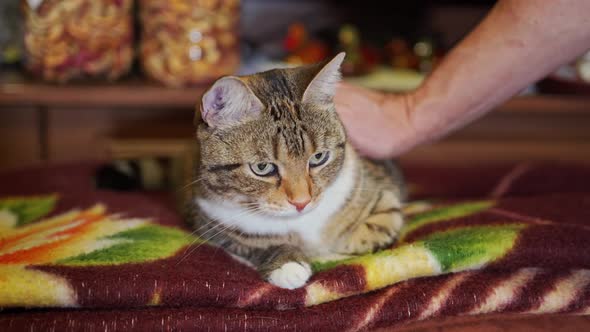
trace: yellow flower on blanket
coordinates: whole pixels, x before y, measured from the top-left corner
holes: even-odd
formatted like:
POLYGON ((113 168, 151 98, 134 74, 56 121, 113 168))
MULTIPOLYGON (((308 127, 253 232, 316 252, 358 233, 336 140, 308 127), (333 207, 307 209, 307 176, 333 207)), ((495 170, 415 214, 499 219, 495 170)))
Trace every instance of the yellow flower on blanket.
MULTIPOLYGON (((105 206, 98 204, 86 210, 75 210, 50 218, 34 222, 33 214, 29 213, 25 219, 13 213, 14 209, 5 208, 0 216, 4 227, 0 229, 0 306, 76 306, 75 293, 67 280, 62 277, 35 269, 37 265, 74 265, 78 266, 99 265, 108 265, 143 262, 172 256, 180 249, 194 241, 187 233, 179 229, 157 225, 147 219, 127 218, 107 214, 105 206)), ((36 215, 43 215, 50 212, 44 208, 37 211, 36 215)), ((0 207, 10 205, 0 199, 0 207)), ((20 206, 25 206, 21 199, 17 199, 20 206)), ((11 199, 12 207, 15 200, 11 199)))
POLYGON ((33 224, 4 231, 0 236, 0 264, 14 264, 35 265, 55 263, 61 260, 114 245, 117 241, 109 240, 108 236, 146 224, 146 220, 139 219, 119 220, 112 220, 111 217, 105 215, 105 208, 101 205, 97 205, 85 211, 74 211, 33 224))

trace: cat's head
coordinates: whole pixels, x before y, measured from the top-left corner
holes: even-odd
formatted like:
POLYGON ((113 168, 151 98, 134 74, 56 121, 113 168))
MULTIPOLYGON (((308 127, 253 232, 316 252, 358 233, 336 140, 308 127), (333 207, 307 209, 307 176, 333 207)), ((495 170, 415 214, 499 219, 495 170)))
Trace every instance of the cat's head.
POLYGON ((242 77, 230 76, 222 77, 204 94, 197 118, 201 120, 198 129, 201 151, 201 163, 199 184, 202 194, 208 198, 237 204, 256 213, 272 216, 296 216, 311 210, 318 204, 324 191, 335 179, 344 163, 346 135, 343 127, 335 111, 333 98, 340 75, 339 69, 345 54, 341 53, 328 63, 287 69, 278 69, 242 77))

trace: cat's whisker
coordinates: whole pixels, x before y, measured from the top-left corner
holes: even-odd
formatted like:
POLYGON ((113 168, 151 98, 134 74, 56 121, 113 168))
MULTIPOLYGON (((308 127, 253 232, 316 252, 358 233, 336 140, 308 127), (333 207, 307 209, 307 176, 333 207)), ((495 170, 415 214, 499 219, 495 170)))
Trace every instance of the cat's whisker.
MULTIPOLYGON (((218 220, 212 220, 207 223, 210 224, 215 222, 218 224, 213 225, 213 226, 202 233, 197 235, 197 239, 194 240, 192 244, 197 241, 199 240, 208 241, 203 239, 204 235, 205 235, 218 228, 224 226, 224 223, 223 223, 218 220)), ((198 229, 192 232, 193 234, 197 232, 197 231, 201 229, 198 229)), ((200 228, 207 226, 205 225, 200 228)))
POLYGON ((204 233, 197 237, 188 244, 182 256, 176 264, 176 265, 180 264, 183 260, 189 256, 203 244, 207 242, 208 241, 207 239, 203 239, 202 236, 203 235, 209 232, 218 228, 222 228, 223 229, 225 225, 221 223, 218 223, 212 227, 204 233), (202 241, 201 243, 194 247, 193 246, 198 240, 202 241))
POLYGON ((201 177, 183 186, 176 191, 183 191, 187 189, 191 186, 198 183, 199 182, 205 179, 205 177, 201 177))
MULTIPOLYGON (((228 227, 225 227, 225 228, 206 239, 202 239, 206 242, 208 242, 210 241, 216 236, 229 229, 233 227, 237 227, 234 225, 228 225, 228 227)), ((246 213, 247 216, 252 216, 256 215, 259 211, 255 210, 249 210, 238 214, 239 216, 243 216, 246 213)), ((234 216, 237 217, 237 216, 238 215, 234 216)))
POLYGON ((190 233, 186 235, 187 238, 192 237, 200 230, 206 227, 215 222, 217 221, 210 218, 213 220, 210 220, 206 223, 205 224, 200 226, 199 228, 195 229, 190 233))
MULTIPOLYGON (((213 238, 235 226, 231 225, 227 225, 223 223, 219 220, 212 218, 207 224, 190 233, 193 234, 202 228, 214 222, 219 223, 201 234, 188 245, 187 246, 183 255, 176 265, 180 264, 182 261, 196 250, 204 243, 210 242, 213 238), (203 238, 204 235, 215 230, 218 232, 207 238, 203 238), (195 247, 192 247, 197 240, 204 241, 195 247)), ((233 216, 228 219, 234 219, 241 216, 246 215, 255 215, 260 211, 256 209, 249 209, 233 216)))
POLYGON ((203 240, 204 242, 200 244, 197 247, 197 248, 204 243, 210 242, 213 239, 217 236, 233 228, 235 228, 235 226, 231 225, 227 225, 224 227, 222 227, 219 231, 214 234, 203 240))
POLYGON ((243 205, 241 206, 250 207, 259 207, 260 205, 259 203, 253 202, 246 202, 241 204, 243 205))
MULTIPOLYGON (((182 257, 176 264, 177 265, 195 250, 202 245, 202 243, 208 242, 212 237, 208 239, 203 239, 203 236, 208 233, 219 228, 223 228, 224 224, 220 221, 214 218, 210 218, 211 220, 197 229, 196 229, 186 236, 188 237, 192 236, 196 233, 201 229, 211 224, 212 223, 217 222, 217 224, 198 236, 187 245, 182 257), (195 242, 200 241, 198 240, 204 241, 196 247, 192 248, 195 242)), ((237 215, 243 214, 242 212, 237 215)))
MULTIPOLYGON (((201 229, 205 228, 210 225, 217 222, 219 224, 218 220, 214 220, 211 218, 207 223, 201 226, 197 229, 193 230, 191 233, 186 236, 188 237, 192 237, 196 235, 201 229)), ((218 225, 214 225, 212 228, 218 227, 218 225)))
MULTIPOLYGON (((221 223, 209 230, 209 231, 219 226, 222 226, 220 230, 216 233, 209 237, 205 239, 201 239, 203 242, 192 248, 186 252, 176 264, 177 265, 181 263, 185 258, 189 256, 204 244, 208 242, 218 235, 236 226, 221 224, 221 223)), ((189 249, 192 245, 188 247, 189 249)))
MULTIPOLYGON (((223 223, 221 221, 215 218, 209 217, 210 220, 205 224, 194 230, 189 236, 191 236, 198 232, 200 230, 206 227, 215 222, 219 223, 223 223)), ((252 209, 246 209, 246 210, 236 214, 228 218, 228 219, 232 220, 243 215, 247 214, 252 209)))
POLYGON ((205 223, 198 228, 193 231, 190 235, 194 235, 201 230, 208 227, 210 225, 214 223, 220 223, 220 221, 214 218, 210 217, 207 218, 211 219, 205 223))
MULTIPOLYGON (((253 216, 257 215, 259 211, 255 210, 248 210, 233 217, 232 218, 239 216, 245 216, 243 215, 249 216, 253 216)), ((225 231, 233 227, 236 228, 236 226, 234 225, 228 225, 230 226, 226 227, 225 228, 206 239, 203 240, 206 242, 208 242, 216 236, 225 231)))

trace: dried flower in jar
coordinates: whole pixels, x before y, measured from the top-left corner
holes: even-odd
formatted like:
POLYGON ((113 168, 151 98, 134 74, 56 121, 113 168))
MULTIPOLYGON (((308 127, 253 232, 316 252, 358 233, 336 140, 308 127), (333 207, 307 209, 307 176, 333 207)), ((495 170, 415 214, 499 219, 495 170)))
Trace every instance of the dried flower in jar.
POLYGON ((222 75, 233 74, 239 65, 239 59, 237 29, 239 18, 239 0, 173 0, 169 1, 145 0, 140 0, 140 8, 142 24, 141 58, 142 66, 148 76, 169 86, 183 86, 192 85, 212 80, 222 75))
POLYGON ((25 30, 24 41, 26 53, 26 65, 31 72, 49 81, 65 82, 76 78, 97 77, 104 77, 110 80, 117 79, 129 70, 133 57, 133 30, 131 12, 132 0, 23 0, 22 5, 25 18, 25 30))

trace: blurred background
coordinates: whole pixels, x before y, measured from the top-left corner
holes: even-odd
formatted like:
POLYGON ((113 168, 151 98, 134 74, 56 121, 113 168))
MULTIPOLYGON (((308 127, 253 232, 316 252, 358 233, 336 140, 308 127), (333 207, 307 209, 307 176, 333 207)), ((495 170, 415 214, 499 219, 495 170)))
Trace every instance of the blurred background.
MULTIPOLYGON (((445 55, 494 5, 494 1, 484 0, 426 1, 194 0, 1 0, 0 8, 0 170, 36 164, 119 158, 155 158, 173 160, 179 172, 188 172, 194 147, 193 116, 199 97, 213 80, 224 74, 246 74, 270 68, 316 62, 346 50, 348 56, 343 68, 346 79, 353 83, 384 91, 401 92, 414 89, 445 55)), ((402 162, 474 165, 481 163, 503 163, 525 160, 590 162, 590 55, 566 65, 504 104, 495 112, 437 143, 419 148, 402 157, 402 162)))

